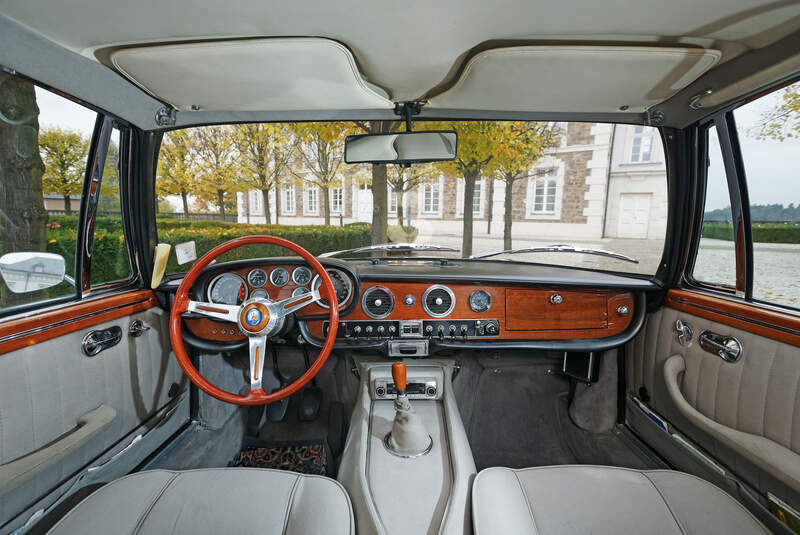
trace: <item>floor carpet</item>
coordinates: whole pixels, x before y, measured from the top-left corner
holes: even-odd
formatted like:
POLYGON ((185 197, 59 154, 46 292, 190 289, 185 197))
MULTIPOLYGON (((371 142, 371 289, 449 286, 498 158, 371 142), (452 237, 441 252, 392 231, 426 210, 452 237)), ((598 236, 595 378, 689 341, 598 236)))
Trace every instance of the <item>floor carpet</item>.
POLYGON ((230 466, 278 469, 313 475, 329 475, 327 446, 323 441, 306 441, 297 443, 253 444, 246 445, 232 462, 230 466))

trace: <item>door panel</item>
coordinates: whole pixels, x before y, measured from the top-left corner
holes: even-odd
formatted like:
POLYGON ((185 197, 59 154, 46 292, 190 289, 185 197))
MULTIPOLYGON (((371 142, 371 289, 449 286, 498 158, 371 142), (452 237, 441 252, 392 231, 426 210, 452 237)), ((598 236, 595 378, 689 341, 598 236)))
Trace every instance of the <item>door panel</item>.
POLYGON ((644 329, 630 345, 628 353, 628 392, 646 403, 672 426, 684 434, 731 471, 765 495, 769 492, 797 508, 800 503, 800 349, 783 341, 774 333, 790 334, 784 330, 769 326, 753 312, 750 317, 725 315, 722 311, 734 305, 710 307, 709 299, 730 303, 722 299, 673 290, 669 292, 666 302, 667 307, 649 315, 644 329), (698 338, 704 330, 735 337, 742 345, 742 357, 736 362, 729 362, 699 347, 698 338), (675 329, 676 319, 689 325, 694 333, 689 345, 680 345, 675 329), (719 322, 703 316, 714 316, 719 322), (677 385, 670 393, 670 384, 677 385))
POLYGON ((0 415, 0 466, 16 460, 32 459, 31 454, 58 443, 75 432, 79 419, 101 407, 107 407, 105 414, 114 416, 96 434, 60 458, 55 458, 36 469, 36 473, 5 486, 6 495, 0 496, 0 526, 79 471, 147 420, 170 401, 169 390, 174 382, 186 387, 185 379, 170 351, 167 313, 156 307, 152 292, 130 292, 124 294, 65 307, 57 311, 38 314, 21 323, 10 321, 0 327, 6 341, 0 345, 0 415), (118 344, 90 358, 81 351, 83 337, 92 330, 115 327, 122 329, 123 337, 118 344), (141 320, 149 329, 136 338, 128 333, 133 320, 141 320), (8 339, 12 323, 16 325, 28 345, 19 348, 19 337, 8 339))

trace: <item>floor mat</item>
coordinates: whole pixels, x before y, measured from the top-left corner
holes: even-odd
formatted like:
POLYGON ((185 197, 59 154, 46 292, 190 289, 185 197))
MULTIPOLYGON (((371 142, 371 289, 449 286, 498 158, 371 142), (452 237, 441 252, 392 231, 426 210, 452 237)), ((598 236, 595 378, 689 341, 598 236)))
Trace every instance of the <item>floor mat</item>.
POLYGON ((240 467, 248 467, 278 469, 308 474, 329 476, 329 457, 325 441, 307 441, 303 442, 289 442, 269 444, 248 444, 232 461, 231 466, 240 467))

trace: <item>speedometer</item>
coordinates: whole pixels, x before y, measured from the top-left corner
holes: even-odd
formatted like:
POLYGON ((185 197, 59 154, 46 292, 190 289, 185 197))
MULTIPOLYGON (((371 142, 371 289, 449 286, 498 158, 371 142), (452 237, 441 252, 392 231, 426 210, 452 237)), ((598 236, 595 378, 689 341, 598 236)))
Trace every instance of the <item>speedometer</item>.
MULTIPOLYGON (((353 291, 353 286, 350 277, 340 270, 335 268, 330 268, 325 270, 330 277, 336 293, 338 308, 342 308, 348 301, 353 291)), ((318 290, 321 285, 321 280, 318 274, 313 280, 312 285, 313 290, 318 290)), ((328 300, 322 299, 317 303, 324 308, 329 308, 328 300)))
POLYGON ((241 304, 247 297, 247 287, 243 278, 233 273, 223 273, 211 280, 208 289, 208 298, 210 302, 215 303, 233 305, 241 304))

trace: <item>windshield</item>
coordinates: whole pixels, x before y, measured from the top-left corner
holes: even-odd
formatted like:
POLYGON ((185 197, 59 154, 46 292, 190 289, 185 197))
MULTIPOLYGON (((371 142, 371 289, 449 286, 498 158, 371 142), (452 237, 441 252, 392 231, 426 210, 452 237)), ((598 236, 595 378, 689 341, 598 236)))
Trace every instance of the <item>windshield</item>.
MULTIPOLYGON (((160 152, 156 185, 158 200, 157 228, 160 242, 185 245, 199 256, 227 239, 250 234, 271 234, 295 241, 317 256, 401 258, 469 258, 477 262, 522 261, 651 275, 656 271, 663 252, 667 213, 666 168, 660 133, 651 127, 597 123, 553 123, 514 121, 443 121, 414 123, 414 130, 451 130, 459 134, 456 160, 406 166, 391 164, 348 164, 343 160, 346 136, 406 130, 401 122, 359 122, 279 123, 197 127, 165 133, 160 152)), ((235 251, 220 260, 290 254, 283 249, 256 247, 248 251, 235 251)), ((171 252, 167 273, 184 272, 190 267, 171 252)))

